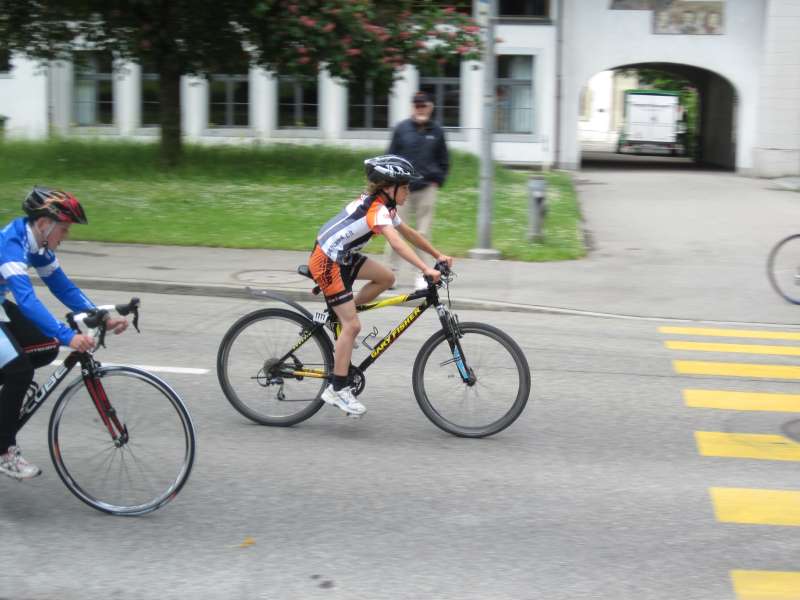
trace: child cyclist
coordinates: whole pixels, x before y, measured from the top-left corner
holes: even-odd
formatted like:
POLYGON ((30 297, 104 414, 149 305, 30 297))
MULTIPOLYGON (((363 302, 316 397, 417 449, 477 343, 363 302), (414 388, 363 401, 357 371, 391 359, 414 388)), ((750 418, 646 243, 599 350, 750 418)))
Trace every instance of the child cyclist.
POLYGON ((407 244, 404 239, 436 259, 451 266, 454 259, 441 253, 417 231, 401 221, 396 212, 396 206, 403 206, 409 194, 409 182, 420 178, 412 164, 397 155, 382 155, 364 161, 368 190, 320 228, 308 265, 312 276, 321 289, 328 305, 336 314, 341 325, 341 331, 336 342, 332 383, 324 391, 321 398, 327 403, 336 406, 349 415, 360 416, 367 410, 354 396, 348 384, 348 376, 354 342, 361 328, 355 305, 369 302, 394 285, 395 277, 389 268, 359 253, 374 235, 382 233, 395 252, 435 282, 440 279, 440 272, 426 265, 407 244), (369 280, 354 297, 352 287, 356 279, 369 280))

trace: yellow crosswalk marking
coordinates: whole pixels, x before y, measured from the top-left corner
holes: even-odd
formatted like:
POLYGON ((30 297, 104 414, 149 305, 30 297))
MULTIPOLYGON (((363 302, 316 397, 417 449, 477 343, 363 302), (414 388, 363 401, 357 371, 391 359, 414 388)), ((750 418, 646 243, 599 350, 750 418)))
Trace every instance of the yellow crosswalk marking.
POLYGON ((800 600, 800 572, 778 571, 732 570, 731 576, 736 594, 738 600, 800 600))
POLYGON ((666 348, 673 350, 683 350, 713 352, 726 353, 739 353, 754 354, 795 356, 800 355, 800 346, 761 345, 751 344, 706 343, 702 342, 679 341, 666 341, 664 343, 666 348))
POLYGON ((753 411, 800 412, 800 394, 760 393, 717 390, 685 389, 683 395, 686 406, 696 408, 708 408, 732 410, 753 411))
POLYGON ((769 460, 800 461, 800 445, 785 437, 780 435, 716 432, 696 431, 695 436, 699 454, 706 456, 760 459, 769 460))
POLYGON ((675 360, 673 364, 675 371, 680 374, 686 374, 741 377, 769 378, 784 379, 800 379, 800 366, 757 364, 695 361, 683 361, 675 360))
POLYGON ((733 488, 711 487, 710 492, 717 520, 721 522, 749 524, 800 526, 800 492, 796 491, 740 488, 733 488))
POLYGON ((720 337, 756 338, 765 339, 800 340, 800 331, 772 331, 723 329, 713 328, 685 327, 659 326, 659 332, 665 334, 692 335, 697 336, 720 337))

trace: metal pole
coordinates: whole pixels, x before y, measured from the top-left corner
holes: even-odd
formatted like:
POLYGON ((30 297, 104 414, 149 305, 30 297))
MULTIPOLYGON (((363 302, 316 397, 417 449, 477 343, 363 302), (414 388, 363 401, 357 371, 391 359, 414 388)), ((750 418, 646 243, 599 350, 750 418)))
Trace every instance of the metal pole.
POLYGON ((492 140, 494 128, 495 86, 494 23, 496 12, 496 0, 477 0, 476 5, 477 20, 483 31, 485 48, 483 62, 484 77, 483 88, 480 170, 480 192, 477 221, 478 248, 469 250, 469 256, 475 258, 493 259, 500 258, 500 252, 491 248, 491 240, 493 193, 493 173, 492 140))

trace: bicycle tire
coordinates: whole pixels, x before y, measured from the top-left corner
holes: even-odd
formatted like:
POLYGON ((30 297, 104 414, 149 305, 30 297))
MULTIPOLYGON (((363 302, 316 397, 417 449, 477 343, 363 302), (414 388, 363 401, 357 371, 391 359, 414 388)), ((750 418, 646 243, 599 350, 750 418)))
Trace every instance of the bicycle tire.
POLYGON ((768 278, 774 290, 787 301, 794 304, 800 304, 800 234, 793 234, 779 241, 770 251, 767 262, 767 272, 768 278))
MULTIPOLYGON (((302 333, 315 325, 307 318, 294 311, 276 308, 266 308, 249 313, 235 322, 224 336, 219 348, 217 360, 217 375, 225 397, 240 414, 259 424, 274 426, 292 426, 313 416, 324 404, 321 395, 328 383, 327 378, 284 378, 278 383, 269 383, 264 374, 264 367, 269 361, 281 358, 298 342, 302 333)), ((321 331, 317 331, 292 355, 296 365, 323 371, 327 377, 333 370, 333 349, 330 339, 321 331)))
POLYGON ((123 516, 138 516, 154 511, 172 500, 184 486, 191 472, 194 460, 196 435, 189 413, 177 393, 162 380, 146 371, 126 366, 99 367, 96 372, 115 415, 127 430, 127 443, 115 444, 105 426, 82 378, 74 380, 59 397, 52 411, 48 429, 48 439, 51 457, 58 475, 73 494, 85 503, 102 512, 123 516), (106 486, 107 481, 119 476, 115 484, 106 486))
POLYGON ((441 330, 432 335, 423 345, 415 360, 412 375, 413 390, 418 404, 425 415, 439 428, 459 437, 481 438, 496 434, 511 425, 522 413, 530 396, 531 376, 526 357, 514 340, 504 332, 490 325, 474 322, 466 322, 459 325, 462 336, 458 341, 466 365, 471 369, 478 380, 471 386, 465 383, 459 373, 448 339, 451 334, 441 330), (463 412, 467 416, 456 416, 463 412))

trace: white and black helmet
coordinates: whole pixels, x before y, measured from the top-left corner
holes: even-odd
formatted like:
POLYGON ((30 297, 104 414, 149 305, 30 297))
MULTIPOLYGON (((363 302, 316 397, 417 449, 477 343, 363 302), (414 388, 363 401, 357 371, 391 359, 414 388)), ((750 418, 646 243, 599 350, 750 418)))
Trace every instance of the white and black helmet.
POLYGON ((384 182, 392 183, 402 185, 421 178, 415 168, 408 160, 396 155, 383 155, 364 160, 365 173, 369 181, 377 183, 384 182))

